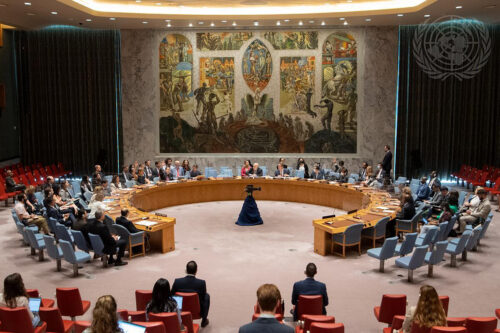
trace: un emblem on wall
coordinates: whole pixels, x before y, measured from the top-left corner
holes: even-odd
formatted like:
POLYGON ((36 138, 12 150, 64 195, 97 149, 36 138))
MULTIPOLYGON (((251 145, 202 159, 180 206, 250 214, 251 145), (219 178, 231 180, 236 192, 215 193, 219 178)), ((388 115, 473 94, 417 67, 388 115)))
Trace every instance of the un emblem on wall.
POLYGON ((460 80, 471 78, 479 72, 487 62, 491 53, 491 39, 489 33, 485 24, 479 21, 467 19, 457 16, 444 16, 430 23, 427 21, 423 24, 419 25, 413 37, 413 53, 417 62, 424 72, 428 74, 431 78, 444 80, 449 77, 454 77, 460 80))

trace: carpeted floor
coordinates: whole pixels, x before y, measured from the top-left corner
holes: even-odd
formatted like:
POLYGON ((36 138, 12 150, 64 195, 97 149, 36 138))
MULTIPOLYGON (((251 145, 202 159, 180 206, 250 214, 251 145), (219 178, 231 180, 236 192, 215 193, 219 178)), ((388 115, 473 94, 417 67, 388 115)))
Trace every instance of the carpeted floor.
MULTIPOLYGON (((408 295, 409 304, 415 304, 421 284, 431 284, 443 295, 451 296, 449 316, 492 316, 500 304, 498 293, 500 289, 500 265, 498 259, 500 252, 498 221, 500 217, 497 212, 478 252, 470 253, 467 262, 458 261, 458 268, 449 267, 449 258, 434 270, 434 278, 428 278, 426 266, 414 273, 415 282, 411 284, 406 281, 407 272, 394 266, 394 259, 387 262, 385 274, 378 272, 378 262, 364 254, 359 257, 355 251, 349 251, 347 260, 334 256, 323 257, 313 253, 313 236, 312 219, 331 214, 333 209, 318 206, 280 202, 258 201, 264 225, 252 227, 240 227, 235 224, 242 202, 216 202, 172 207, 161 211, 177 218, 176 231, 176 251, 164 255, 156 253, 134 259, 125 267, 103 269, 99 261, 84 265, 79 278, 72 278, 71 266, 63 262, 63 272, 55 272, 55 261, 47 259, 41 263, 29 255, 29 249, 21 246, 21 239, 10 216, 10 208, 0 208, 0 252, 1 279, 13 272, 21 272, 27 287, 39 289, 43 297, 54 298, 56 286, 79 286, 83 298, 94 302, 102 294, 114 294, 120 308, 135 309, 134 289, 150 289, 158 277, 165 277, 172 283, 175 277, 183 276, 186 262, 195 259, 199 266, 198 276, 206 280, 211 299, 210 324, 203 332, 236 332, 238 327, 250 320, 256 299, 255 291, 263 283, 275 283, 280 289, 286 304, 286 314, 291 307, 290 300, 293 283, 304 278, 303 270, 308 262, 315 262, 318 267, 317 279, 327 284, 330 303, 326 310, 346 326, 346 332, 380 332, 384 325, 375 321, 372 308, 379 304, 383 293, 403 293, 408 295)), ((82 319, 90 319, 90 310, 82 319)))

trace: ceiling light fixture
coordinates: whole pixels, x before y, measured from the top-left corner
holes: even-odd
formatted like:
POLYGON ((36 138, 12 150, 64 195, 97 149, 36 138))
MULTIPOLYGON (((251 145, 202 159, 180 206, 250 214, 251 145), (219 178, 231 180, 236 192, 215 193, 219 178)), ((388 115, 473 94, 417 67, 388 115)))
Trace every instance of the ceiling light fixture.
POLYGON ((233 21, 232 26, 236 26, 237 25, 235 21, 234 23, 233 21))
POLYGON ((325 24, 324 20, 323 22, 322 20, 321 25, 324 26, 325 24))
POLYGON ((253 22, 254 26, 259 26, 259 22, 257 21, 255 21, 253 22))
POLYGON ((285 19, 284 22, 289 22, 290 20, 289 19, 285 19))
POLYGON ((460 9, 464 8, 460 5, 455 7, 457 8, 455 9, 460 9))
POLYGON ((301 21, 299 21, 298 25, 301 26, 303 25, 303 22, 301 21))
POLYGON ((189 23, 188 26, 191 27, 194 25, 191 23, 189 23))
POLYGON ((144 24, 148 24, 148 22, 146 21, 141 22, 144 24))
POLYGON ((227 23, 227 20, 222 20, 221 23, 227 23))
POLYGON ((198 23, 199 25, 203 25, 205 23, 203 21, 199 21, 198 23))
POLYGON ((310 24, 314 24, 316 22, 314 20, 310 20, 309 22, 310 24))
POLYGON ((281 24, 280 21, 277 21, 276 24, 278 26, 282 25, 281 24))
POLYGON ((339 18, 339 20, 344 21, 345 19, 346 18, 343 17, 339 18))
POLYGON ((31 2, 25 2, 24 5, 29 6, 31 6, 31 2))
POLYGON ((52 11, 51 14, 56 15, 59 13, 55 11, 52 11))
POLYGON ((166 19, 165 22, 171 22, 171 20, 170 19, 166 19))

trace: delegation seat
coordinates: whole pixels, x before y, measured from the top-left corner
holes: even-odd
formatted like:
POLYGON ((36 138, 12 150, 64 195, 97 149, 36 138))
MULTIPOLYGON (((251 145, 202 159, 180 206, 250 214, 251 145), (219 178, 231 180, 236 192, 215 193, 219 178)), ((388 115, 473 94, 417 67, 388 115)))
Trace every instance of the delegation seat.
POLYGON ((382 247, 369 249, 367 252, 368 256, 378 259, 380 262, 379 271, 384 273, 384 266, 385 260, 392 258, 394 255, 396 246, 398 241, 398 237, 386 238, 382 247))
MULTIPOLYGON (((135 290, 136 310, 139 311, 144 311, 146 308, 147 304, 151 301, 152 297, 152 290, 135 290)), ((183 310, 184 308, 184 299, 183 301, 183 310)))
POLYGON ((402 243, 398 244, 397 245, 395 249, 395 254, 397 255, 404 256, 412 252, 415 245, 416 239, 418 235, 417 233, 409 233, 405 235, 405 238, 402 243))
POLYGON ((362 238, 364 239, 368 239, 372 240, 374 249, 376 246, 376 241, 379 239, 385 239, 386 231, 386 226, 389 221, 390 221, 390 217, 385 217, 376 222, 378 223, 376 223, 373 227, 366 228, 362 230, 362 238))
POLYGON ((464 327, 448 327, 440 326, 436 326, 432 328, 430 333, 447 333, 451 332, 456 333, 466 333, 468 332, 466 328, 464 327))
POLYGON ((447 317, 447 326, 450 327, 463 327, 465 326, 466 318, 464 317, 447 317))
POLYGON ((303 321, 303 315, 323 315, 323 299, 322 295, 299 295, 297 303, 295 307, 296 316, 295 317, 303 321))
POLYGON ((74 328, 74 333, 81 333, 86 329, 91 326, 91 322, 89 321, 75 321, 74 328))
POLYGON ((456 257, 457 255, 462 253, 465 249, 466 244, 468 240, 472 235, 472 231, 470 230, 466 230, 462 235, 459 240, 456 244, 452 242, 448 243, 447 247, 445 251, 447 253, 451 255, 451 261, 450 263, 451 267, 456 267, 456 257))
POLYGON ((179 296, 183 297, 182 304, 182 311, 185 311, 190 312, 193 320, 200 319, 201 319, 200 310, 200 308, 199 295, 196 293, 175 292, 177 296, 179 296))
POLYGON ((398 315, 404 316, 406 311, 406 295, 400 294, 384 294, 381 301, 381 305, 374 307, 374 314, 376 318, 379 322, 385 323, 389 325, 392 324, 393 318, 398 315))
POLYGON ((398 219, 396 219, 395 227, 397 236, 400 233, 413 233, 417 231, 417 227, 418 223, 422 217, 423 211, 420 211, 415 213, 414 217, 408 220, 398 219))
POLYGON ((312 323, 311 327, 310 328, 310 333, 344 333, 344 325, 341 323, 312 323))
POLYGON ((92 257, 88 253, 81 251, 75 251, 72 246, 69 242, 62 240, 58 240, 65 260, 73 265, 73 277, 77 277, 79 273, 78 268, 79 264, 90 261, 92 257))
POLYGON ((66 333, 70 332, 73 328, 74 322, 70 320, 63 320, 60 312, 58 308, 47 308, 41 307, 39 310, 40 321, 41 320, 47 324, 47 331, 53 333, 66 333))
POLYGON ((445 312, 446 316, 448 315, 449 303, 450 299, 449 296, 443 295, 438 297, 442 305, 445 312))
POLYGON ((493 317, 470 317, 466 318, 465 328, 466 328, 468 332, 479 333, 490 333, 494 331, 496 329, 497 325, 497 318, 493 317))
POLYGON ((131 323, 138 325, 146 327, 145 333, 166 333, 165 327, 163 323, 164 322, 154 322, 138 321, 134 321, 131 323))
POLYGON ((299 327, 301 326, 296 326, 296 333, 305 333, 311 330, 310 329, 310 328, 313 323, 335 323, 335 318, 334 316, 322 315, 303 315, 303 328, 299 327))
POLYGON ((178 318, 178 314, 175 312, 155 313, 151 313, 151 311, 148 315, 150 323, 151 322, 161 322, 165 325, 166 333, 180 333, 181 329, 180 324, 178 318))
POLYGON ((342 248, 342 257, 345 257, 345 251, 346 247, 358 246, 358 254, 361 255, 361 233, 364 227, 364 223, 359 223, 348 226, 343 233, 332 234, 333 241, 332 242, 332 253, 335 254, 334 247, 335 249, 335 245, 340 245, 342 248))
POLYGON ((40 326, 34 328, 29 314, 27 308, 23 307, 11 308, 4 307, 0 307, 0 330, 7 332, 14 333, 45 333, 47 326, 46 322, 41 322, 40 326))
POLYGON ((429 246, 421 246, 416 248, 411 257, 410 256, 398 258, 395 262, 398 267, 404 268, 408 270, 408 281, 413 283, 413 271, 418 268, 424 265, 425 257, 429 246))
POLYGON ((428 263, 428 276, 431 277, 433 276, 433 269, 434 265, 437 265, 443 261, 444 255, 448 242, 446 241, 440 241, 435 244, 434 248, 431 252, 427 252, 425 255, 425 259, 424 260, 427 265, 428 263))
POLYGON ((74 321, 77 316, 81 316, 87 312, 90 307, 91 303, 90 301, 82 300, 78 288, 70 288, 56 288, 56 292, 57 304, 60 311, 63 316, 69 316, 74 321))
POLYGON ((190 312, 186 311, 182 311, 181 314, 181 320, 183 325, 186 330, 187 328, 187 333, 198 333, 200 329, 200 325, 198 324, 193 323, 193 318, 190 312))
MULTIPOLYGON (((41 298, 41 307, 43 307, 50 308, 54 306, 55 302, 54 300, 46 298, 41 298)), ((26 289, 26 291, 29 297, 34 298, 40 298, 40 295, 38 289, 26 289)))

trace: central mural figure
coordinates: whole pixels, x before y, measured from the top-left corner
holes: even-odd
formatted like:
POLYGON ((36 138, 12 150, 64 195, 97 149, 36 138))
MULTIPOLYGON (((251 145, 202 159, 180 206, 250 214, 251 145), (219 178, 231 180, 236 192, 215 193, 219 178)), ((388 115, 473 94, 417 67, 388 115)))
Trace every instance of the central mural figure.
POLYGON ((258 89, 262 91, 268 84, 272 74, 272 59, 271 54, 268 49, 263 43, 263 42, 257 39, 252 42, 245 51, 242 60, 242 70, 244 79, 250 89, 254 91, 258 89))

